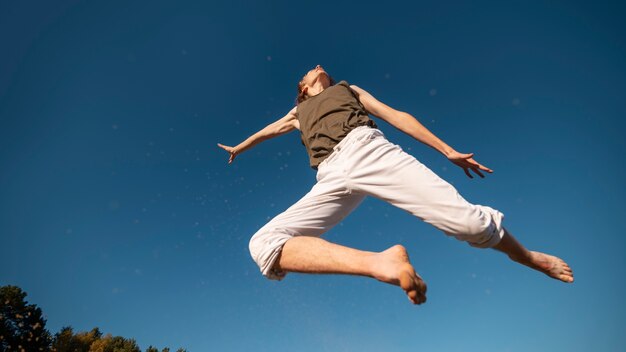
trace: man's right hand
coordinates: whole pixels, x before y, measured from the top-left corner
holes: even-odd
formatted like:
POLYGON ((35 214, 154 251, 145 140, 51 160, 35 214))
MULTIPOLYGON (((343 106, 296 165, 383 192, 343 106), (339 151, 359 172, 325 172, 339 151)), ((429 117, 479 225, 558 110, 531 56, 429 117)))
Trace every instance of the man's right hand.
POLYGON ((225 150, 230 154, 230 158, 229 158, 228 162, 230 165, 235 158, 238 153, 237 152, 235 148, 217 143, 218 146, 225 150))

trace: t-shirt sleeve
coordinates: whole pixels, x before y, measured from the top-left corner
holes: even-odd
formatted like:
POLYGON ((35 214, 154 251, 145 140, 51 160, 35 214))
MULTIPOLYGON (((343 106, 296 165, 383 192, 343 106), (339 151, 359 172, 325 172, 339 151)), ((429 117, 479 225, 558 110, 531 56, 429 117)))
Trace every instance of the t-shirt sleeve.
POLYGON ((348 83, 349 82, 343 81, 341 82, 345 82, 346 87, 348 88, 357 101, 359 105, 368 115, 371 114, 364 106, 360 100, 358 92, 352 89, 348 83))

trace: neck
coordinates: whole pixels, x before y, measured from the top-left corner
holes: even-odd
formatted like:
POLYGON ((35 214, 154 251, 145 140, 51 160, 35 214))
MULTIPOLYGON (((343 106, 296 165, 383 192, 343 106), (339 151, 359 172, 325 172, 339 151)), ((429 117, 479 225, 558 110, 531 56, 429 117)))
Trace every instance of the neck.
POLYGON ((321 80, 317 79, 314 83, 307 91, 307 95, 311 97, 316 95, 320 93, 330 85, 326 80, 321 80))

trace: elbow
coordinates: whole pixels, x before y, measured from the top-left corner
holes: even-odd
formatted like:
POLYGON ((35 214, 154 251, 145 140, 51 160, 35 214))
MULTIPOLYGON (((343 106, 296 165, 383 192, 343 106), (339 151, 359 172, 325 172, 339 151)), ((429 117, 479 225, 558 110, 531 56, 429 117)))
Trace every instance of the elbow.
POLYGON ((281 135, 289 132, 293 130, 294 128, 292 123, 283 123, 273 127, 272 133, 273 131, 273 135, 281 135))
POLYGON ((258 137, 262 140, 266 140, 275 136, 277 132, 279 127, 275 124, 271 124, 269 125, 268 125, 260 131, 258 133, 258 137))
POLYGON ((397 110, 396 109, 395 114, 399 120, 405 120, 414 119, 413 116, 406 112, 397 110))

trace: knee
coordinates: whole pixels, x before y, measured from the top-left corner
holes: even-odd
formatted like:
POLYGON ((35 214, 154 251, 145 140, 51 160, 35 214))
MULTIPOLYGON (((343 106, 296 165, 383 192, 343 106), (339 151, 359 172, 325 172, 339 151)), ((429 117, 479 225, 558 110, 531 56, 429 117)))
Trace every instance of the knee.
POLYGON ((484 206, 476 205, 473 209, 468 212, 465 225, 465 232, 462 236, 464 241, 468 242, 470 246, 481 248, 487 248, 495 246, 501 239, 504 234, 504 230, 502 226, 503 214, 497 210, 484 206))
POLYGON ((274 267, 278 259, 283 246, 286 241, 293 237, 294 234, 285 229, 268 227, 270 228, 263 228, 256 232, 251 238, 249 242, 249 250, 252 258, 259 267, 262 274, 269 279, 280 280, 285 277, 285 273, 276 271, 274 267))
POLYGON ((485 232, 488 228, 491 222, 490 216, 486 213, 477 209, 472 209, 474 210, 469 211, 466 217, 465 230, 465 235, 472 237, 479 237, 483 236, 485 232))
POLYGON ((255 262, 259 263, 267 253, 269 251, 275 250, 283 245, 285 241, 293 236, 286 229, 270 227, 264 227, 259 230, 250 238, 249 245, 249 250, 252 257, 255 262))
POLYGON ((254 235, 250 238, 248 247, 251 256, 254 261, 257 262, 258 254, 262 249, 263 245, 262 237, 264 236, 264 232, 262 232, 262 229, 253 234, 254 235))

